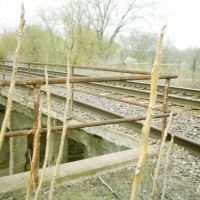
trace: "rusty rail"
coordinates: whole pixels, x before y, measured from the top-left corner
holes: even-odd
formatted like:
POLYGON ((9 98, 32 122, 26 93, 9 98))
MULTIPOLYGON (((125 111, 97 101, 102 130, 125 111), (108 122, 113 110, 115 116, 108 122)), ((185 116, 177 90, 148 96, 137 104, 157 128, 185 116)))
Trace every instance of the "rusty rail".
MULTIPOLYGON (((72 65, 73 68, 85 69, 92 70, 103 71, 118 72, 125 73, 140 74, 149 75, 152 73, 150 72, 138 70, 124 69, 119 69, 103 67, 84 66, 80 65, 72 65)), ((54 66, 66 68, 66 64, 49 63, 35 62, 26 62, 20 61, 17 63, 32 65, 41 65, 45 66, 46 65, 50 66, 54 66)), ((4 60, 1 62, 5 62, 12 63, 12 61, 6 61, 4 60)))
MULTIPOLYGON (((140 116, 129 118, 125 118, 115 119, 99 121, 92 122, 88 122, 77 124, 67 125, 67 130, 77 129, 89 127, 99 126, 103 125, 114 124, 128 122, 144 120, 146 119, 146 115, 144 116, 140 116)), ((28 130, 24 130, 16 131, 6 132, 5 135, 7 137, 12 137, 19 136, 30 135, 34 134, 34 129, 30 129, 28 130)), ((53 132, 60 131, 63 129, 63 126, 53 126, 55 127, 51 127, 51 131, 53 132)), ((171 114, 168 113, 166 114, 153 115, 153 118, 160 118, 167 117, 171 114)), ((44 133, 48 132, 47 131, 47 128, 41 128, 41 132, 44 133)), ((177 113, 172 114, 175 116, 176 114, 177 113)))
MULTIPOLYGON (((114 76, 96 77, 74 77, 70 78, 70 83, 79 83, 96 82, 101 82, 123 80, 150 80, 152 76, 148 75, 140 75, 138 76, 114 76)), ((16 86, 28 85, 32 85, 41 84, 39 85, 45 84, 45 79, 43 78, 39 79, 31 79, 16 80, 16 86)), ((50 78, 49 80, 49 84, 65 84, 67 79, 68 78, 50 78)), ((179 76, 173 75, 159 75, 159 79, 173 79, 178 77, 179 76)), ((10 81, 8 80, 1 80, 0 82, 0 86, 8 86, 10 85, 10 81)))

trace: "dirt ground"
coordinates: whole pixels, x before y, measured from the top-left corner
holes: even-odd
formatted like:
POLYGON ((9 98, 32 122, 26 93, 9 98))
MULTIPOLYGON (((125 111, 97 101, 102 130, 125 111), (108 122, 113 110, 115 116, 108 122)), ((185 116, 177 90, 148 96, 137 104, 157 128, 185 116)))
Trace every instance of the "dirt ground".
MULTIPOLYGON (((90 179, 86 181, 64 186, 56 187, 54 194, 54 199, 59 200, 112 200, 119 199, 126 200, 130 199, 131 193, 131 189, 133 181, 133 177, 135 166, 130 166, 125 169, 90 179), (105 183, 114 190, 115 194, 104 184, 105 183)), ((142 181, 143 188, 140 193, 141 199, 147 199, 145 195, 149 193, 148 192, 152 175, 154 165, 154 161, 152 159, 148 164, 144 171, 144 177, 142 181)), ((19 193, 14 193, 6 194, 3 198, 3 195, 1 199, 14 200, 18 200, 25 199, 25 193, 19 193)), ((43 200, 44 199, 48 199, 49 188, 45 188, 40 194, 39 199, 43 200)), ((31 199, 33 199, 34 195, 33 193, 31 199)))
MULTIPOLYGON (((129 200, 131 195, 131 190, 133 181, 133 177, 135 169, 135 165, 133 165, 121 170, 90 179, 86 181, 81 182, 74 184, 56 187, 54 193, 54 199, 57 200, 119 200, 117 199, 125 200, 129 200), (112 188, 113 192, 104 184, 104 182, 112 188)), ((170 200, 200 200, 200 182, 199 177, 192 177, 193 173, 186 169, 182 174, 180 164, 177 163, 177 160, 171 160, 168 170, 166 182, 165 199, 170 200)), ((154 171, 157 160, 155 156, 154 158, 149 159, 143 173, 141 185, 141 188, 139 192, 139 200, 146 200, 150 199, 150 194, 151 194, 154 171)), ((0 196, 0 199, 11 200, 21 200, 25 199, 25 190, 24 193, 20 192, 16 193, 11 192, 0 196)), ((163 178, 165 158, 161 166, 160 175, 158 179, 158 190, 156 196, 156 200, 161 198, 162 191, 163 185, 163 178)), ((49 191, 49 187, 43 189, 40 193, 39 199, 44 200, 48 199, 49 191)), ((34 194, 32 194, 31 199, 34 199, 34 194)))

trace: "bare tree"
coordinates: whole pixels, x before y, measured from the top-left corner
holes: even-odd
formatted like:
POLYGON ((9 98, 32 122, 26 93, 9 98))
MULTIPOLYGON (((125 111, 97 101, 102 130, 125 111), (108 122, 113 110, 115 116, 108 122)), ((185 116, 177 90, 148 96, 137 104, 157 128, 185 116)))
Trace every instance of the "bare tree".
POLYGON ((66 51, 66 45, 63 44, 62 32, 60 28, 60 25, 57 11, 55 10, 50 10, 40 9, 38 13, 39 16, 42 22, 44 31, 45 39, 47 40, 43 46, 45 49, 42 50, 47 53, 46 58, 46 60, 51 62, 55 62, 59 61, 60 62, 65 63, 66 59, 66 55, 65 57, 66 51))
POLYGON ((127 0, 123 1, 115 0, 90 0, 90 4, 92 15, 94 19, 93 21, 93 25, 98 37, 101 39, 104 37, 108 37, 109 39, 109 44, 113 43, 117 35, 125 28, 132 23, 133 23, 141 19, 146 19, 144 18, 151 14, 151 10, 155 4, 159 3, 153 0, 146 1, 148 0, 127 0))
POLYGON ((105 58, 109 57, 113 53, 112 49, 115 44, 115 40, 119 33, 132 24, 132 25, 139 20, 144 20, 151 15, 153 6, 158 3, 158 1, 152 0, 127 0, 123 1, 115 0, 72 0, 68 0, 60 12, 59 17, 63 25, 65 32, 66 44, 67 46, 69 42, 74 44, 74 50, 81 53, 81 49, 87 55, 91 55, 91 52, 96 56, 100 58, 105 58), (91 38, 92 35, 93 41, 91 38))
POLYGON ((126 52, 126 56, 128 57, 128 56, 143 62, 151 62, 155 55, 156 43, 157 34, 139 31, 133 31, 126 37, 121 37, 120 43, 122 50, 120 51, 126 52))

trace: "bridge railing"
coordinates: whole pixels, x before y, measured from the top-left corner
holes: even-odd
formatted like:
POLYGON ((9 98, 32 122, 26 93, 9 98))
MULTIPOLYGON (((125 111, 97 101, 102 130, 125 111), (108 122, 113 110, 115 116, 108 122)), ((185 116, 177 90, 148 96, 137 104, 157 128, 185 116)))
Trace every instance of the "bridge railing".
MULTIPOLYGON (((149 75, 152 73, 149 71, 140 70, 126 69, 114 68, 102 66, 101 67, 91 66, 75 65, 71 65, 71 66, 74 70, 76 69, 83 70, 99 71, 106 72, 123 73, 136 74, 145 75, 149 75)), ((17 63, 21 64, 24 70, 27 70, 28 73, 30 73, 31 69, 44 69, 45 66, 48 65, 50 70, 59 71, 59 68, 61 72, 66 72, 67 66, 66 64, 49 63, 33 62, 28 62, 20 61, 17 63)), ((1 62, 0 60, 0 64, 3 68, 5 66, 10 67, 8 66, 12 67, 11 65, 13 61, 9 61, 3 60, 1 62)), ((160 73, 163 74, 170 74, 168 73, 160 73)), ((105 75, 109 75, 111 74, 107 74, 105 75)), ((104 73, 103 73, 104 75, 106 74, 104 73)), ((87 72, 88 75, 88 71, 87 72)))

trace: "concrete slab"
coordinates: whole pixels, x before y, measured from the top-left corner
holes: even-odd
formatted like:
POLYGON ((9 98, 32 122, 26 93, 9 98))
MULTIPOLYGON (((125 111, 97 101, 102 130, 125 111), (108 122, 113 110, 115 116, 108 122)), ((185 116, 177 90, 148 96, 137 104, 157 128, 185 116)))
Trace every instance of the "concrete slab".
MULTIPOLYGON (((56 181, 57 185, 61 185, 73 183, 85 180, 90 178, 96 176, 110 172, 125 168, 136 163, 139 156, 139 152, 135 149, 119 152, 105 155, 74 162, 63 164, 60 165, 59 172, 59 176, 56 181)), ((25 190, 27 183, 29 171, 24 173, 21 173, 9 176, 0 177, 0 194, 9 192, 14 191, 25 190)), ((43 186, 49 185, 53 177, 54 167, 47 167, 46 173, 46 177, 43 186)), ((155 149, 149 148, 149 156, 155 155, 156 153, 155 149)), ((41 169, 40 172, 41 174, 41 169)))

